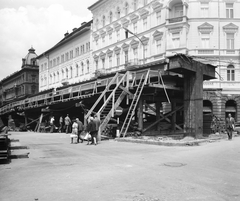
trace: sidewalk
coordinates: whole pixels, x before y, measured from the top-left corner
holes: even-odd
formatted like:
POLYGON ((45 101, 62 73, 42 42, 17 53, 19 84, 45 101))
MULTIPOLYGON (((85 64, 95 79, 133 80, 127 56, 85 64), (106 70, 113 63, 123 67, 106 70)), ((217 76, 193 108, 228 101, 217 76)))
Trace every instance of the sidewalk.
MULTIPOLYGON (((146 144, 158 145, 167 146, 197 146, 203 143, 208 143, 215 142, 220 140, 227 139, 227 134, 223 134, 215 133, 217 134, 212 134, 208 136, 210 137, 204 137, 201 139, 196 139, 192 137, 188 136, 183 138, 184 139, 176 139, 176 136, 162 136, 164 135, 158 136, 144 136, 134 137, 116 138, 115 140, 119 142, 128 142, 146 144)), ((237 137, 239 136, 236 132, 235 134, 234 132, 233 137, 237 137)))

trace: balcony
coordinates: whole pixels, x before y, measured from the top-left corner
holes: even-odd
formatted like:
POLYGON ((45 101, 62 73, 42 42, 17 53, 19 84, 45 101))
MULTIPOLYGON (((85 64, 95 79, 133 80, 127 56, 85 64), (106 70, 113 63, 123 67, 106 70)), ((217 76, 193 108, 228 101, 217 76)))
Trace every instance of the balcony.
POLYGON ((67 86, 69 83, 68 78, 64 78, 64 80, 63 78, 61 82, 63 86, 67 86))
POLYGON ((128 60, 125 64, 125 69, 129 70, 132 69, 137 68, 141 65, 141 61, 138 59, 134 59, 132 60, 128 60))
POLYGON ((212 49, 200 49, 199 51, 198 49, 198 54, 214 54, 214 50, 212 49))

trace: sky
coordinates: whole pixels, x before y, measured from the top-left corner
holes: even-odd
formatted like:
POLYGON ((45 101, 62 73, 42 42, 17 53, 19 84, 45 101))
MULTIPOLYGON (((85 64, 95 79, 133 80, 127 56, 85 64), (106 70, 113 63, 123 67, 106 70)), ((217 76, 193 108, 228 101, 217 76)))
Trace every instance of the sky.
POLYGON ((89 22, 92 18, 91 12, 87 8, 96 2, 98 0, 24 0, 0 0, 0 80, 8 76, 17 71, 21 70, 22 59, 27 55, 29 49, 33 47, 37 55, 39 55, 49 49, 61 40, 66 32, 72 32, 72 29, 80 27, 82 22, 89 22))

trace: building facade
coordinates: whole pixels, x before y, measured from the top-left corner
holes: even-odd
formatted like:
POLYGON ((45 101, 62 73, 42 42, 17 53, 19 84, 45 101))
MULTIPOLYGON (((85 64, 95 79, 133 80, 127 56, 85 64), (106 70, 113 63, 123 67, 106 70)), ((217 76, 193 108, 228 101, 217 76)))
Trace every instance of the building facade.
POLYGON ((0 81, 0 95, 1 105, 4 105, 13 101, 23 99, 31 95, 38 93, 38 79, 39 81, 38 63, 36 59, 37 56, 35 52, 35 49, 31 48, 30 48, 28 53, 25 58, 22 59, 22 65, 21 70, 16 72, 0 81))
POLYGON ((39 64, 39 91, 49 90, 47 89, 55 88, 80 82, 90 79, 93 75, 92 73, 92 69, 90 53, 91 52, 90 45, 90 37, 91 27, 92 21, 86 23, 82 23, 81 27, 77 28, 74 28, 72 32, 64 34, 64 38, 58 43, 50 49, 38 56, 39 64))
POLYGON ((240 17, 240 0, 234 0, 164 0, 100 0, 88 8, 93 13, 92 36, 93 69, 107 73, 120 70, 134 64, 140 65, 167 58, 169 56, 180 53, 186 54, 195 58, 203 62, 217 66, 216 71, 216 79, 204 82, 204 113, 211 113, 220 118, 224 119, 227 113, 232 113, 236 120, 240 120, 240 59, 240 39, 239 35, 240 17))

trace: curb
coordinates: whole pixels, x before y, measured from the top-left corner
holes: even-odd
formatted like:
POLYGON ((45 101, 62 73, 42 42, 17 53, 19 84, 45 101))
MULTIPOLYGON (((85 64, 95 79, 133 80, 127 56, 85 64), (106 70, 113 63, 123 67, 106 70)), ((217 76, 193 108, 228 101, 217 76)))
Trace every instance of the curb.
POLYGON ((116 141, 121 142, 129 142, 133 143, 148 144, 154 145, 169 146, 198 146, 202 143, 207 142, 213 142, 219 140, 224 139, 226 138, 219 137, 218 138, 210 139, 205 139, 194 141, 177 142, 172 142, 156 141, 149 140, 137 139, 125 139, 121 138, 115 139, 116 141))

